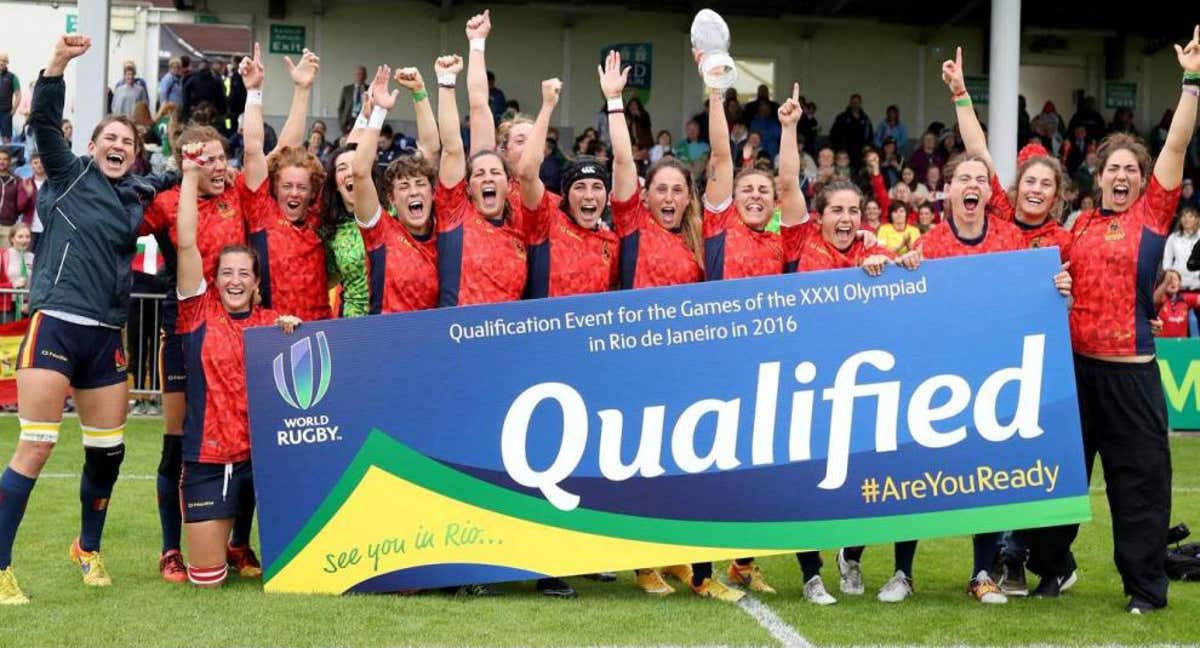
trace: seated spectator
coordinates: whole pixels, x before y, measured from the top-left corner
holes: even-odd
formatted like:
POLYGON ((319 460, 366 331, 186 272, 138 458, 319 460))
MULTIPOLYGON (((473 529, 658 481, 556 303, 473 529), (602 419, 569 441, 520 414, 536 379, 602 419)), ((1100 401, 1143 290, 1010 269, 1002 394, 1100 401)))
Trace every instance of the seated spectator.
POLYGON ((672 143, 672 137, 670 132, 666 130, 660 130, 656 139, 656 145, 650 149, 650 161, 652 165, 657 162, 665 156, 673 156, 672 143))
POLYGON ((880 152, 881 164, 881 173, 885 183, 885 187, 889 188, 899 181, 903 165, 902 157, 896 141, 892 138, 888 137, 883 139, 882 148, 880 152))
POLYGON ((838 150, 835 156, 834 176, 848 180, 853 180, 853 172, 851 155, 848 151, 842 150, 838 150))
POLYGON ((739 170, 746 169, 755 168, 760 161, 765 159, 769 166, 773 158, 763 146, 763 135, 757 131, 752 131, 747 138, 737 150, 739 155, 734 159, 739 170))
MULTIPOLYGON (((818 178, 817 164, 812 157, 807 151, 807 142, 803 134, 797 131, 797 143, 800 155, 802 182, 813 182, 818 178)), ((778 167, 778 160, 774 166, 778 167)))
POLYGON ((879 204, 874 198, 870 198, 865 201, 863 211, 863 221, 862 219, 863 228, 876 234, 882 225, 881 220, 882 212, 879 204))
POLYGON ((769 160, 773 160, 778 154, 778 145, 782 131, 777 115, 773 112, 767 114, 771 109, 772 102, 760 101, 756 103, 756 114, 746 125, 751 133, 758 132, 760 140, 769 160))
MULTIPOLYGON (((16 290, 26 290, 29 286, 33 266, 32 235, 30 227, 22 222, 13 226, 10 237, 11 246, 3 249, 0 259, 0 287, 16 290)), ((0 296, 0 310, 8 315, 4 319, 9 320, 19 319, 28 314, 29 302, 24 294, 6 294, 0 296)))
POLYGON ((907 253, 914 245, 922 233, 920 229, 908 222, 909 210, 905 203, 895 202, 888 207, 888 220, 878 228, 877 233, 879 244, 898 256, 907 253))
POLYGON ((20 179, 14 172, 14 167, 11 153, 6 149, 0 147, 0 247, 7 246, 10 229, 17 220, 19 212, 18 203, 20 179))
POLYGON ((1087 136, 1087 128, 1082 125, 1077 125, 1073 130, 1071 138, 1063 142, 1060 158, 1068 173, 1073 173, 1084 161, 1091 143, 1087 136))
POLYGON ((927 168, 926 177, 923 184, 928 191, 929 200, 934 203, 934 211, 940 214, 943 210, 944 186, 941 174, 941 168, 934 166, 927 168))
POLYGON ((177 105, 170 100, 162 104, 154 123, 153 131, 158 140, 163 157, 171 157, 174 139, 177 134, 177 105))
POLYGON ((876 148, 880 149, 884 148, 884 142, 889 139, 893 140, 898 149, 902 152, 907 142, 907 131, 900 119, 898 106, 894 105, 887 106, 885 119, 881 121, 875 131, 874 142, 876 148))
POLYGON ((1071 179, 1078 188, 1081 196, 1093 196, 1096 185, 1096 177, 1099 172, 1099 158, 1094 144, 1090 144, 1088 149, 1084 157, 1084 161, 1071 175, 1071 179))
POLYGON ((1069 231, 1072 229, 1077 219, 1081 213, 1089 211, 1095 208, 1095 199, 1094 194, 1083 194, 1080 198, 1078 207, 1069 213, 1062 226, 1069 231))
POLYGON ((778 121, 777 113, 779 108, 779 104, 771 100, 769 87, 765 84, 760 84, 756 91, 756 98, 744 105, 740 117, 735 121, 740 121, 748 125, 757 117, 761 115, 768 114, 778 121))
POLYGON ((699 123, 695 118, 685 124, 685 140, 676 145, 675 156, 686 165, 696 178, 705 170, 710 150, 709 144, 700 139, 701 132, 699 123))
POLYGON ((938 148, 938 139, 936 134, 930 130, 922 135, 920 145, 909 158, 908 166, 914 170, 914 177, 924 177, 929 166, 943 166, 946 159, 938 148))
POLYGON ((1179 203, 1179 209, 1189 208, 1200 209, 1200 195, 1196 194, 1192 178, 1185 178, 1182 182, 1179 203))
POLYGON ((547 136, 545 147, 545 154, 539 170, 539 178, 545 187, 560 187, 567 162, 566 156, 558 149, 557 133, 551 132, 547 136), (550 137, 552 133, 555 137, 550 137))
POLYGON ((1194 292, 1188 293, 1182 292, 1180 273, 1172 268, 1163 271, 1154 293, 1155 309, 1162 324, 1161 330, 1156 336, 1166 338, 1189 338, 1189 324, 1191 311, 1200 308, 1200 294, 1194 292))
POLYGON ((1174 270, 1179 273, 1179 290, 1190 293, 1200 292, 1200 272, 1189 271, 1186 266, 1192 250, 1200 240, 1200 212, 1194 206, 1186 206, 1179 213, 1175 230, 1168 237, 1163 251, 1162 266, 1163 270, 1174 270))
POLYGON ((941 219, 939 214, 934 209, 932 203, 928 202, 921 202, 917 208, 917 228, 920 234, 925 234, 933 227, 939 223, 941 219))
POLYGON ((1132 109, 1127 107, 1121 107, 1116 110, 1112 123, 1109 126, 1109 132, 1119 132, 1137 136, 1138 132, 1134 123, 1134 117, 1132 109))
POLYGON ((395 159, 402 155, 415 153, 417 149, 417 142, 401 133, 396 133, 390 124, 385 123, 379 132, 378 148, 376 158, 376 165, 385 168, 395 159))

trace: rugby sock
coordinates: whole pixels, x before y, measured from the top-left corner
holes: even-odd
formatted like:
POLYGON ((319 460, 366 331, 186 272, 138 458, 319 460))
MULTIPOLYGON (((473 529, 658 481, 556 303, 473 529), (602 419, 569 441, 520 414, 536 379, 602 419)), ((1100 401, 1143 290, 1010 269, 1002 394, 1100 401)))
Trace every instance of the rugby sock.
POLYGON ((847 547, 842 549, 842 555, 844 560, 861 562, 861 558, 864 552, 865 548, 864 546, 858 546, 854 547, 847 547))
POLYGON ((819 575, 821 566, 821 558, 819 552, 812 551, 796 553, 796 555, 802 571, 803 582, 806 583, 814 577, 819 575))
POLYGON ((230 546, 237 547, 248 547, 250 543, 250 537, 252 529, 256 501, 254 497, 243 497, 238 509, 231 535, 230 546))
POLYGON ((693 573, 691 586, 698 587, 702 584, 704 580, 712 577, 713 570, 713 566, 712 562, 701 562, 692 564, 693 573))
POLYGON ((27 477, 16 472, 8 466, 0 476, 0 569, 5 569, 11 565, 12 550, 17 530, 23 517, 30 494, 37 480, 27 477))
POLYGON ((917 544, 917 540, 898 542, 894 544, 894 553, 895 569, 904 573, 907 578, 912 579, 914 561, 917 544))
POLYGON ((999 550, 998 541, 1002 534, 998 532, 984 533, 973 535, 974 566, 972 572, 972 578, 981 571, 987 571, 991 569, 999 550))
POLYGON ((162 554, 172 550, 179 550, 181 545, 181 531, 182 519, 180 501, 180 482, 182 467, 182 435, 163 435, 163 448, 157 475, 157 500, 162 536, 162 554))
POLYGON ((121 427, 114 430, 93 430, 83 425, 85 460, 80 483, 81 525, 79 546, 82 550, 90 552, 99 550, 109 502, 125 452, 125 447, 123 442, 103 447, 87 444, 95 442, 89 440, 89 432, 94 432, 96 436, 103 436, 121 441, 121 427))
POLYGON ((747 567, 753 564, 754 560, 753 558, 742 558, 735 560, 735 564, 741 567, 747 567))
POLYGON ((227 565, 223 563, 217 566, 205 568, 195 567, 189 564, 187 568, 188 579, 192 584, 203 587, 218 587, 223 583, 227 576, 227 565))

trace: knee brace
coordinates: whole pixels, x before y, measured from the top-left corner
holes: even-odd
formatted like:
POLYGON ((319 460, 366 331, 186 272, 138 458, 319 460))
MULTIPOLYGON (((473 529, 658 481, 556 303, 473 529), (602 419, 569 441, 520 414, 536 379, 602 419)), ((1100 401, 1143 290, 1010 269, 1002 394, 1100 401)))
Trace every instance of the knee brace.
POLYGON ((182 471, 182 437, 171 435, 163 435, 163 447, 157 474, 166 477, 171 481, 178 482, 182 471))
POLYGON ((217 587, 221 585, 226 578, 228 570, 227 564, 223 563, 218 566, 204 568, 191 565, 187 565, 187 575, 190 582, 194 585, 204 587, 217 587))
POLYGON ((97 487, 110 489, 117 479, 119 474, 119 470, 125 454, 125 447, 123 443, 114 447, 95 447, 85 446, 85 460, 83 468, 83 473, 88 480, 97 487))
POLYGON ((19 418, 19 424, 20 430, 19 439, 23 441, 57 444, 61 422, 44 422, 30 421, 23 418, 19 418))

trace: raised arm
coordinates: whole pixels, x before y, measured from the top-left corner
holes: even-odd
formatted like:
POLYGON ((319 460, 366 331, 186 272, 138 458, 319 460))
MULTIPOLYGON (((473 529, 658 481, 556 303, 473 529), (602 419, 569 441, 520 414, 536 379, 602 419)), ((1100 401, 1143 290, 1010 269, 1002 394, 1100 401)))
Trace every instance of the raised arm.
POLYGON ((622 95, 628 78, 629 68, 622 69, 620 56, 617 51, 611 50, 606 58, 604 65, 598 67, 601 90, 606 99, 613 161, 612 186, 612 198, 618 201, 627 200, 637 192, 638 188, 637 170, 633 155, 632 143, 624 112, 622 95))
POLYGON ((1187 146, 1194 132, 1197 116, 1198 95, 1200 95, 1200 24, 1194 27, 1193 39, 1184 46, 1175 45, 1178 61, 1184 72, 1182 91, 1162 150, 1157 159, 1154 169, 1154 176, 1165 190, 1173 190, 1181 184, 1187 146))
POLYGON ((458 73, 462 71, 463 63, 459 55, 446 55, 438 58, 435 63, 435 71, 438 79, 439 89, 438 124, 442 150, 439 165, 439 184, 448 188, 456 186, 464 179, 466 171, 466 160, 459 123, 459 115, 456 100, 455 84, 458 73))
POLYGON ((372 172, 376 158, 379 134, 386 119, 387 111, 393 108, 398 94, 398 90, 389 92, 388 83, 391 70, 387 65, 378 67, 375 77, 364 100, 364 104, 370 104, 370 117, 365 128, 355 130, 358 142, 352 162, 354 214, 359 225, 374 225, 373 220, 380 208, 379 199, 372 172))
POLYGON ((482 150, 492 150, 496 148, 496 131, 495 118, 490 109, 485 52, 485 42, 491 30, 490 10, 485 10, 482 14, 478 14, 469 19, 466 26, 466 34, 470 44, 470 48, 467 72, 471 153, 475 153, 482 150))
POLYGON ((423 157, 429 160, 435 160, 441 149, 437 120, 422 77, 418 69, 413 67, 399 69, 395 73, 394 78, 397 83, 411 92, 416 114, 418 149, 423 157))
POLYGON ((545 191, 545 187, 540 178, 540 169, 545 157, 545 145, 551 116, 561 95, 562 83, 558 78, 542 81, 542 105, 531 132, 526 141, 524 149, 518 165, 517 174, 519 179, 522 203, 528 209, 534 210, 541 201, 545 191))
POLYGON ((180 295, 194 295, 204 279, 202 258, 197 245, 198 211, 198 188, 202 165, 203 143, 192 143, 183 148, 180 157, 183 174, 178 205, 177 222, 177 289, 180 295))
POLYGON ((781 136, 779 162, 781 223, 785 226, 800 225, 808 219, 807 207, 800 181, 800 153, 797 141, 798 122, 803 114, 803 110, 799 102, 799 83, 793 85, 793 95, 778 108, 778 116, 781 126, 781 136))
MULTIPOLYGON (((715 207, 724 204, 731 197, 733 190, 734 170, 728 121, 725 112, 722 91, 708 88, 709 104, 709 131, 710 153, 708 165, 708 176, 704 200, 707 205, 715 207)), ((700 54, 697 50, 694 55, 698 61, 700 54)))
POLYGON ((299 147, 303 143, 311 89, 319 70, 319 56, 305 48, 298 65, 288 57, 284 59, 293 83, 293 95, 287 118, 279 134, 277 144, 273 152, 285 147, 299 147))
POLYGON ((243 147, 244 151, 243 170, 245 185, 252 191, 257 190, 268 177, 267 159, 263 149, 264 145, 264 133, 262 103, 262 86, 264 78, 264 71, 261 59, 260 45, 255 42, 253 58, 243 58, 239 66, 239 71, 247 90, 247 96, 243 118, 243 147))
POLYGON ((77 35, 63 35, 56 41, 52 56, 34 88, 30 117, 30 121, 47 174, 54 179, 70 173, 79 162, 62 132, 62 117, 65 100, 65 86, 63 75, 66 66, 71 60, 84 54, 91 46, 90 37, 77 35))
POLYGON ((942 78, 952 94, 957 119, 965 148, 967 154, 979 156, 985 160, 990 168, 995 168, 987 147, 986 136, 976 114, 970 97, 966 90, 962 62, 962 48, 957 46, 955 60, 946 60, 942 66, 942 78))

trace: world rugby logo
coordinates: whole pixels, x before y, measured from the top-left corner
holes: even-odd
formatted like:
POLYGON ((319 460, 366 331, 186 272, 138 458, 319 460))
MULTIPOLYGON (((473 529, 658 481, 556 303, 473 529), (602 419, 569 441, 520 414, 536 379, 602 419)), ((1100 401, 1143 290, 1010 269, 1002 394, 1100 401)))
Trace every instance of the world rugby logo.
POLYGON ((296 409, 306 410, 318 404, 326 394, 331 378, 331 357, 325 332, 318 332, 314 336, 306 337, 292 344, 289 351, 290 369, 285 371, 284 352, 276 355, 273 362, 273 372, 275 385, 279 394, 286 403, 296 409), (319 359, 319 369, 314 367, 313 338, 315 336, 319 359))

